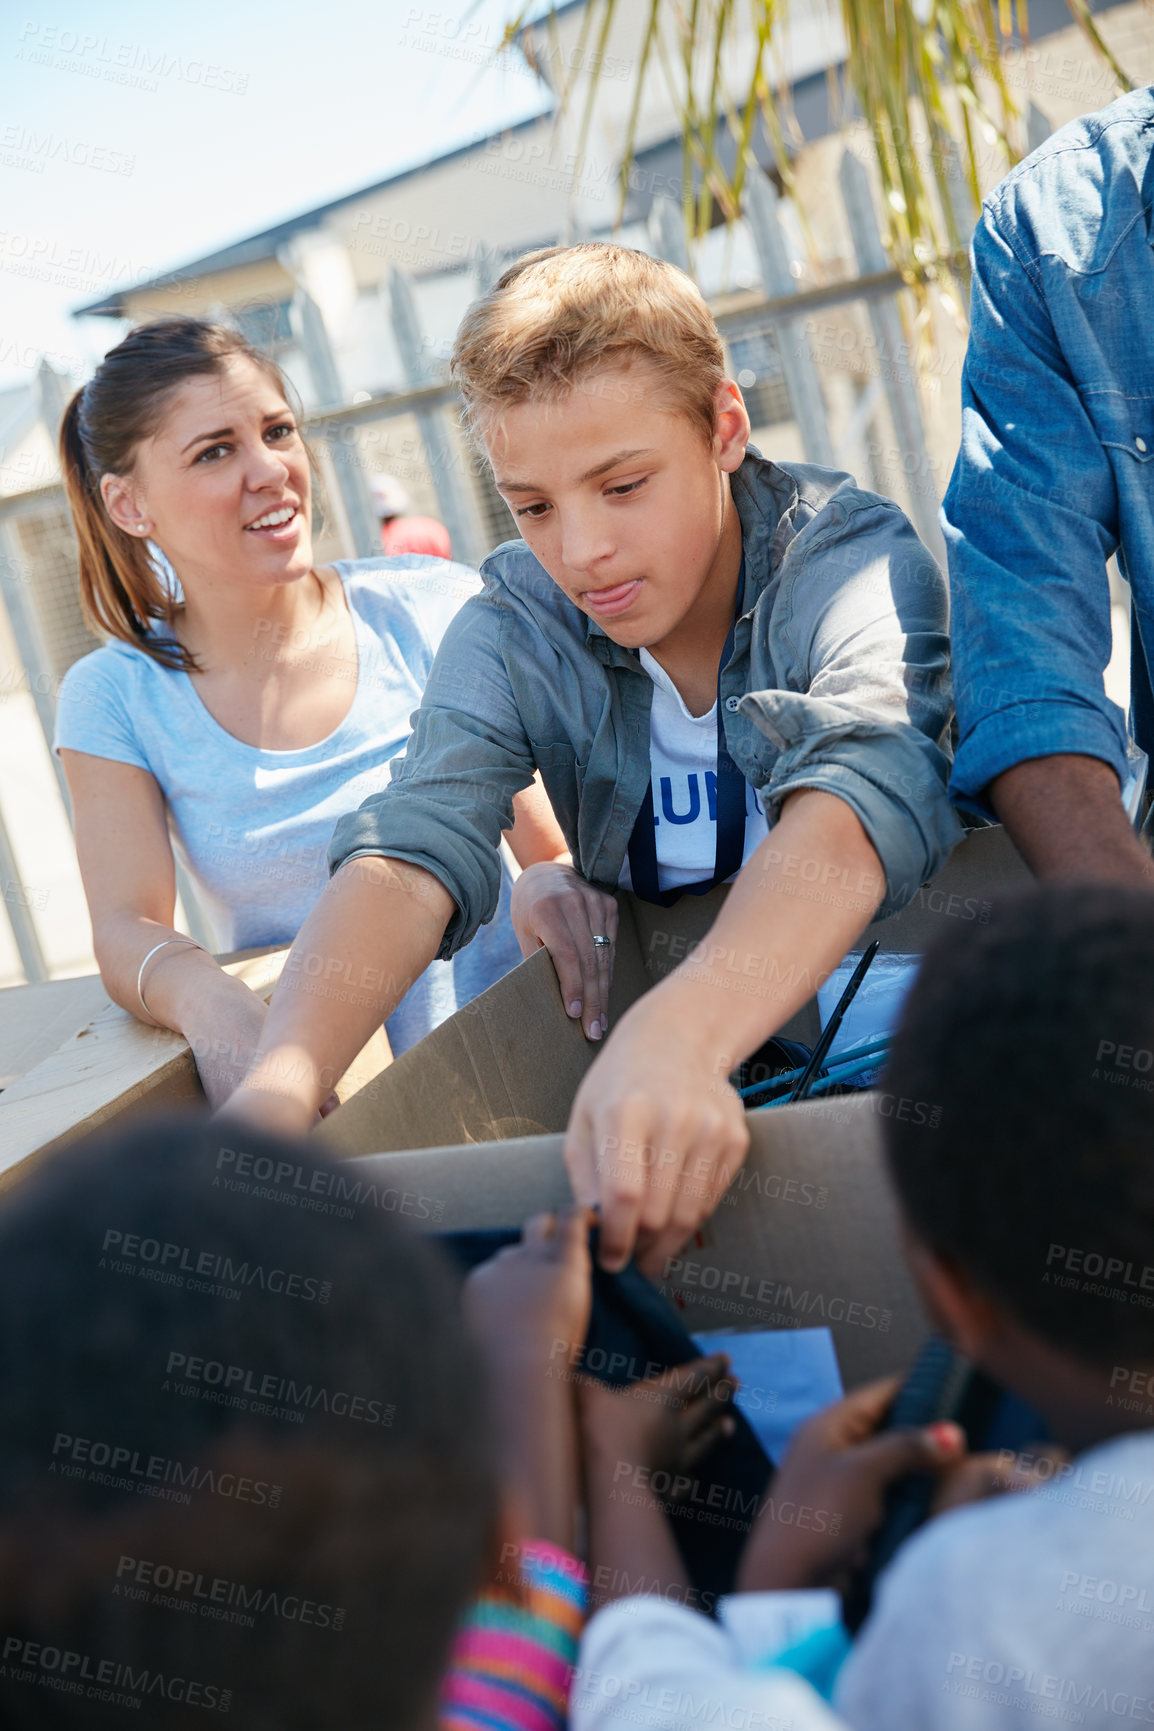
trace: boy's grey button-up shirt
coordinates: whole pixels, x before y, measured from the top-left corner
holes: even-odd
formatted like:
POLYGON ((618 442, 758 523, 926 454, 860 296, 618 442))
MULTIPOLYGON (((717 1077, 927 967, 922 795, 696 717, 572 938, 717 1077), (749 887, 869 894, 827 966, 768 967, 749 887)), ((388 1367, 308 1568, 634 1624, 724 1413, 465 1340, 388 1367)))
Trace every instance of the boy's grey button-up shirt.
MULTIPOLYGON (((762 798, 772 825, 790 791, 813 787, 838 795, 854 810, 884 865, 887 883, 883 913, 897 912, 942 864, 962 833, 946 795, 951 717, 945 578, 896 504, 859 488, 842 472, 801 464, 773 464, 751 448, 731 482, 743 536, 745 578, 732 655, 720 674, 725 733, 732 758, 762 798)), ((633 653, 615 643, 561 591, 522 541, 500 546, 481 567, 486 589, 463 605, 444 635, 405 754, 388 788, 339 821, 328 852, 331 870, 362 854, 384 855, 424 867, 443 883, 457 905, 439 954, 451 957, 495 911, 500 881, 498 843, 513 819, 512 800, 538 767, 577 868, 590 883, 614 891, 650 777, 649 723, 652 683, 633 653)), ((840 884, 814 882, 817 862, 786 862, 808 894, 836 899, 840 884)))

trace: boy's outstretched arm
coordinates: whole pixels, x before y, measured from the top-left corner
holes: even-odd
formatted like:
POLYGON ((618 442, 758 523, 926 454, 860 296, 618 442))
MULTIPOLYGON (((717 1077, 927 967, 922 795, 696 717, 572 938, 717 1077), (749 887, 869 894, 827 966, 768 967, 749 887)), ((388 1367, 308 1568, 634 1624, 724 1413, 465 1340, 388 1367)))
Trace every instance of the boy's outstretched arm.
POLYGON ((295 940, 273 998, 258 1051, 247 1076, 223 1109, 230 1115, 250 1116, 266 1129, 287 1134, 308 1132, 332 1087, 438 952, 445 928, 456 907, 450 894, 429 871, 388 857, 359 856, 336 872, 295 940))
POLYGON ((730 1073, 810 998, 872 919, 886 892, 883 866, 858 817, 845 800, 823 791, 801 787, 785 799, 779 821, 740 873, 715 924, 693 955, 630 1009, 578 1091, 565 1140, 566 1162, 578 1201, 602 1206, 601 1259, 607 1268, 622 1267, 639 1240, 643 1267, 657 1270, 713 1211, 747 1152, 749 1139, 741 1101, 727 1079, 730 1073))

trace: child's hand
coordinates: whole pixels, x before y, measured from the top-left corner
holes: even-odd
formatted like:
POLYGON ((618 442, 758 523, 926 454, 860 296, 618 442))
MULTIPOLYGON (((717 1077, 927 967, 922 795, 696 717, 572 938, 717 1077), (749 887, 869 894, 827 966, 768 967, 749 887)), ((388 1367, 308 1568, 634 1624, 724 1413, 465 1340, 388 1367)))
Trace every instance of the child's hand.
POLYGON ((585 1341, 593 1292, 588 1237, 592 1216, 586 1208, 575 1207, 559 1215, 538 1214, 525 1223, 521 1243, 503 1249, 471 1272, 464 1285, 464 1312, 495 1368, 547 1374, 552 1366, 564 1372, 585 1341))
POLYGON ((823 1410, 800 1427, 774 1480, 743 1557, 738 1584, 741 1591, 828 1586, 859 1559, 865 1543, 882 1520, 885 1491, 893 1481, 911 1472, 939 1473, 959 1461, 965 1450, 965 1434, 953 1423, 940 1423, 921 1429, 896 1429, 877 1434, 902 1381, 896 1377, 869 1384, 823 1410))
POLYGON ((654 1378, 617 1390, 590 1379, 583 1379, 579 1392, 580 1421, 588 1476, 616 1478, 622 1466, 677 1473, 695 1464, 713 1447, 719 1437, 732 1431, 731 1403, 737 1386, 725 1354, 717 1354, 680 1365, 654 1378))
POLYGON ((598 1041, 608 1029, 609 995, 618 922, 616 899, 590 885, 570 865, 541 861, 524 869, 513 886, 510 908, 513 925, 523 956, 529 956, 542 946, 548 949, 556 971, 564 1005, 570 1017, 580 1016, 587 1038, 598 1041), (594 936, 609 938, 608 945, 594 945, 594 936))
POLYGON ((464 1288, 464 1314, 479 1339, 489 1368, 502 1450, 505 1486, 527 1535, 573 1549, 579 1490, 579 1465, 572 1364, 585 1340, 591 1305, 591 1261, 588 1248, 589 1212, 579 1206, 559 1215, 541 1214, 528 1221, 520 1244, 506 1248, 470 1274, 464 1288))
POLYGON ((684 1603, 690 1602, 684 1564, 666 1517, 666 1504, 680 1500, 691 1488, 690 1470, 733 1425, 730 1405, 736 1386, 723 1353, 679 1366, 657 1377, 617 1390, 583 1378, 578 1397, 584 1455, 589 1567, 595 1607, 639 1591, 661 1592, 684 1603), (653 1474, 665 1471, 672 1481, 660 1499, 652 1487, 653 1474), (620 1481, 628 1475, 630 1492, 621 1496, 620 1481), (639 1578, 651 1585, 638 1588, 639 1578))
POLYGON ((1027 1454, 1016 1455, 1008 1451, 995 1451, 965 1456, 943 1471, 929 1511, 933 1517, 959 1507, 998 1495, 1036 1489, 1052 1481, 1058 1468, 1069 1460, 1068 1452, 1052 1442, 1035 1445, 1027 1454))

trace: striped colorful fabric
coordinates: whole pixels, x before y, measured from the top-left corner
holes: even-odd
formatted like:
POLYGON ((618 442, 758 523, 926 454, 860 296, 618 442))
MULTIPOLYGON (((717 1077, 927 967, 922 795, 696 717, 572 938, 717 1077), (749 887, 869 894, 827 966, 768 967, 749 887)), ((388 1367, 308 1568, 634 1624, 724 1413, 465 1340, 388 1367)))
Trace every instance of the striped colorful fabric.
POLYGON ((534 1541, 521 1548, 511 1580, 503 1568, 495 1586, 474 1604, 456 1639, 442 1693, 439 1717, 440 1731, 563 1731, 567 1721, 569 1690, 586 1612, 587 1576, 581 1561, 558 1546, 534 1541))

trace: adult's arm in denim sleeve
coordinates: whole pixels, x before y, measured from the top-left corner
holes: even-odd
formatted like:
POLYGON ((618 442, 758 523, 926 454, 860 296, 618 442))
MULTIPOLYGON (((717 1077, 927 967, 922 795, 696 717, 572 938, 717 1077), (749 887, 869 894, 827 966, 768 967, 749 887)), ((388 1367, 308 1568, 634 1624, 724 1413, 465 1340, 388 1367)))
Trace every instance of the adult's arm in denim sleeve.
POLYGON ((818 788, 841 797, 857 815, 886 872, 886 892, 881 914, 898 912, 945 861, 962 834, 946 793, 951 707, 945 578, 899 508, 875 495, 847 486, 793 539, 784 558, 778 607, 789 622, 778 642, 780 688, 750 693, 741 707, 781 750, 761 797, 775 819, 787 794, 799 788, 818 788))
POLYGON ((1104 695, 1103 676, 1111 654, 1111 610, 1105 565, 1117 546, 1117 495, 1109 457, 1066 365, 1034 266, 1014 248, 996 202, 988 203, 974 237, 970 341, 963 373, 962 443, 941 514, 949 555, 954 682, 960 736, 952 780, 953 797, 984 808, 980 796, 994 778, 1021 761, 1061 753, 1083 754, 1104 760, 1125 778, 1125 724, 1121 711, 1104 695))
POLYGON ((327 854, 331 872, 360 854, 382 855, 423 867, 441 882, 458 906, 447 926, 438 955, 447 960, 469 941, 497 908, 501 878, 499 847, 503 830, 513 827, 513 796, 532 781, 535 762, 513 695, 501 649, 502 609, 485 594, 467 601, 451 622, 438 649, 410 739, 388 786, 338 822, 327 854))

